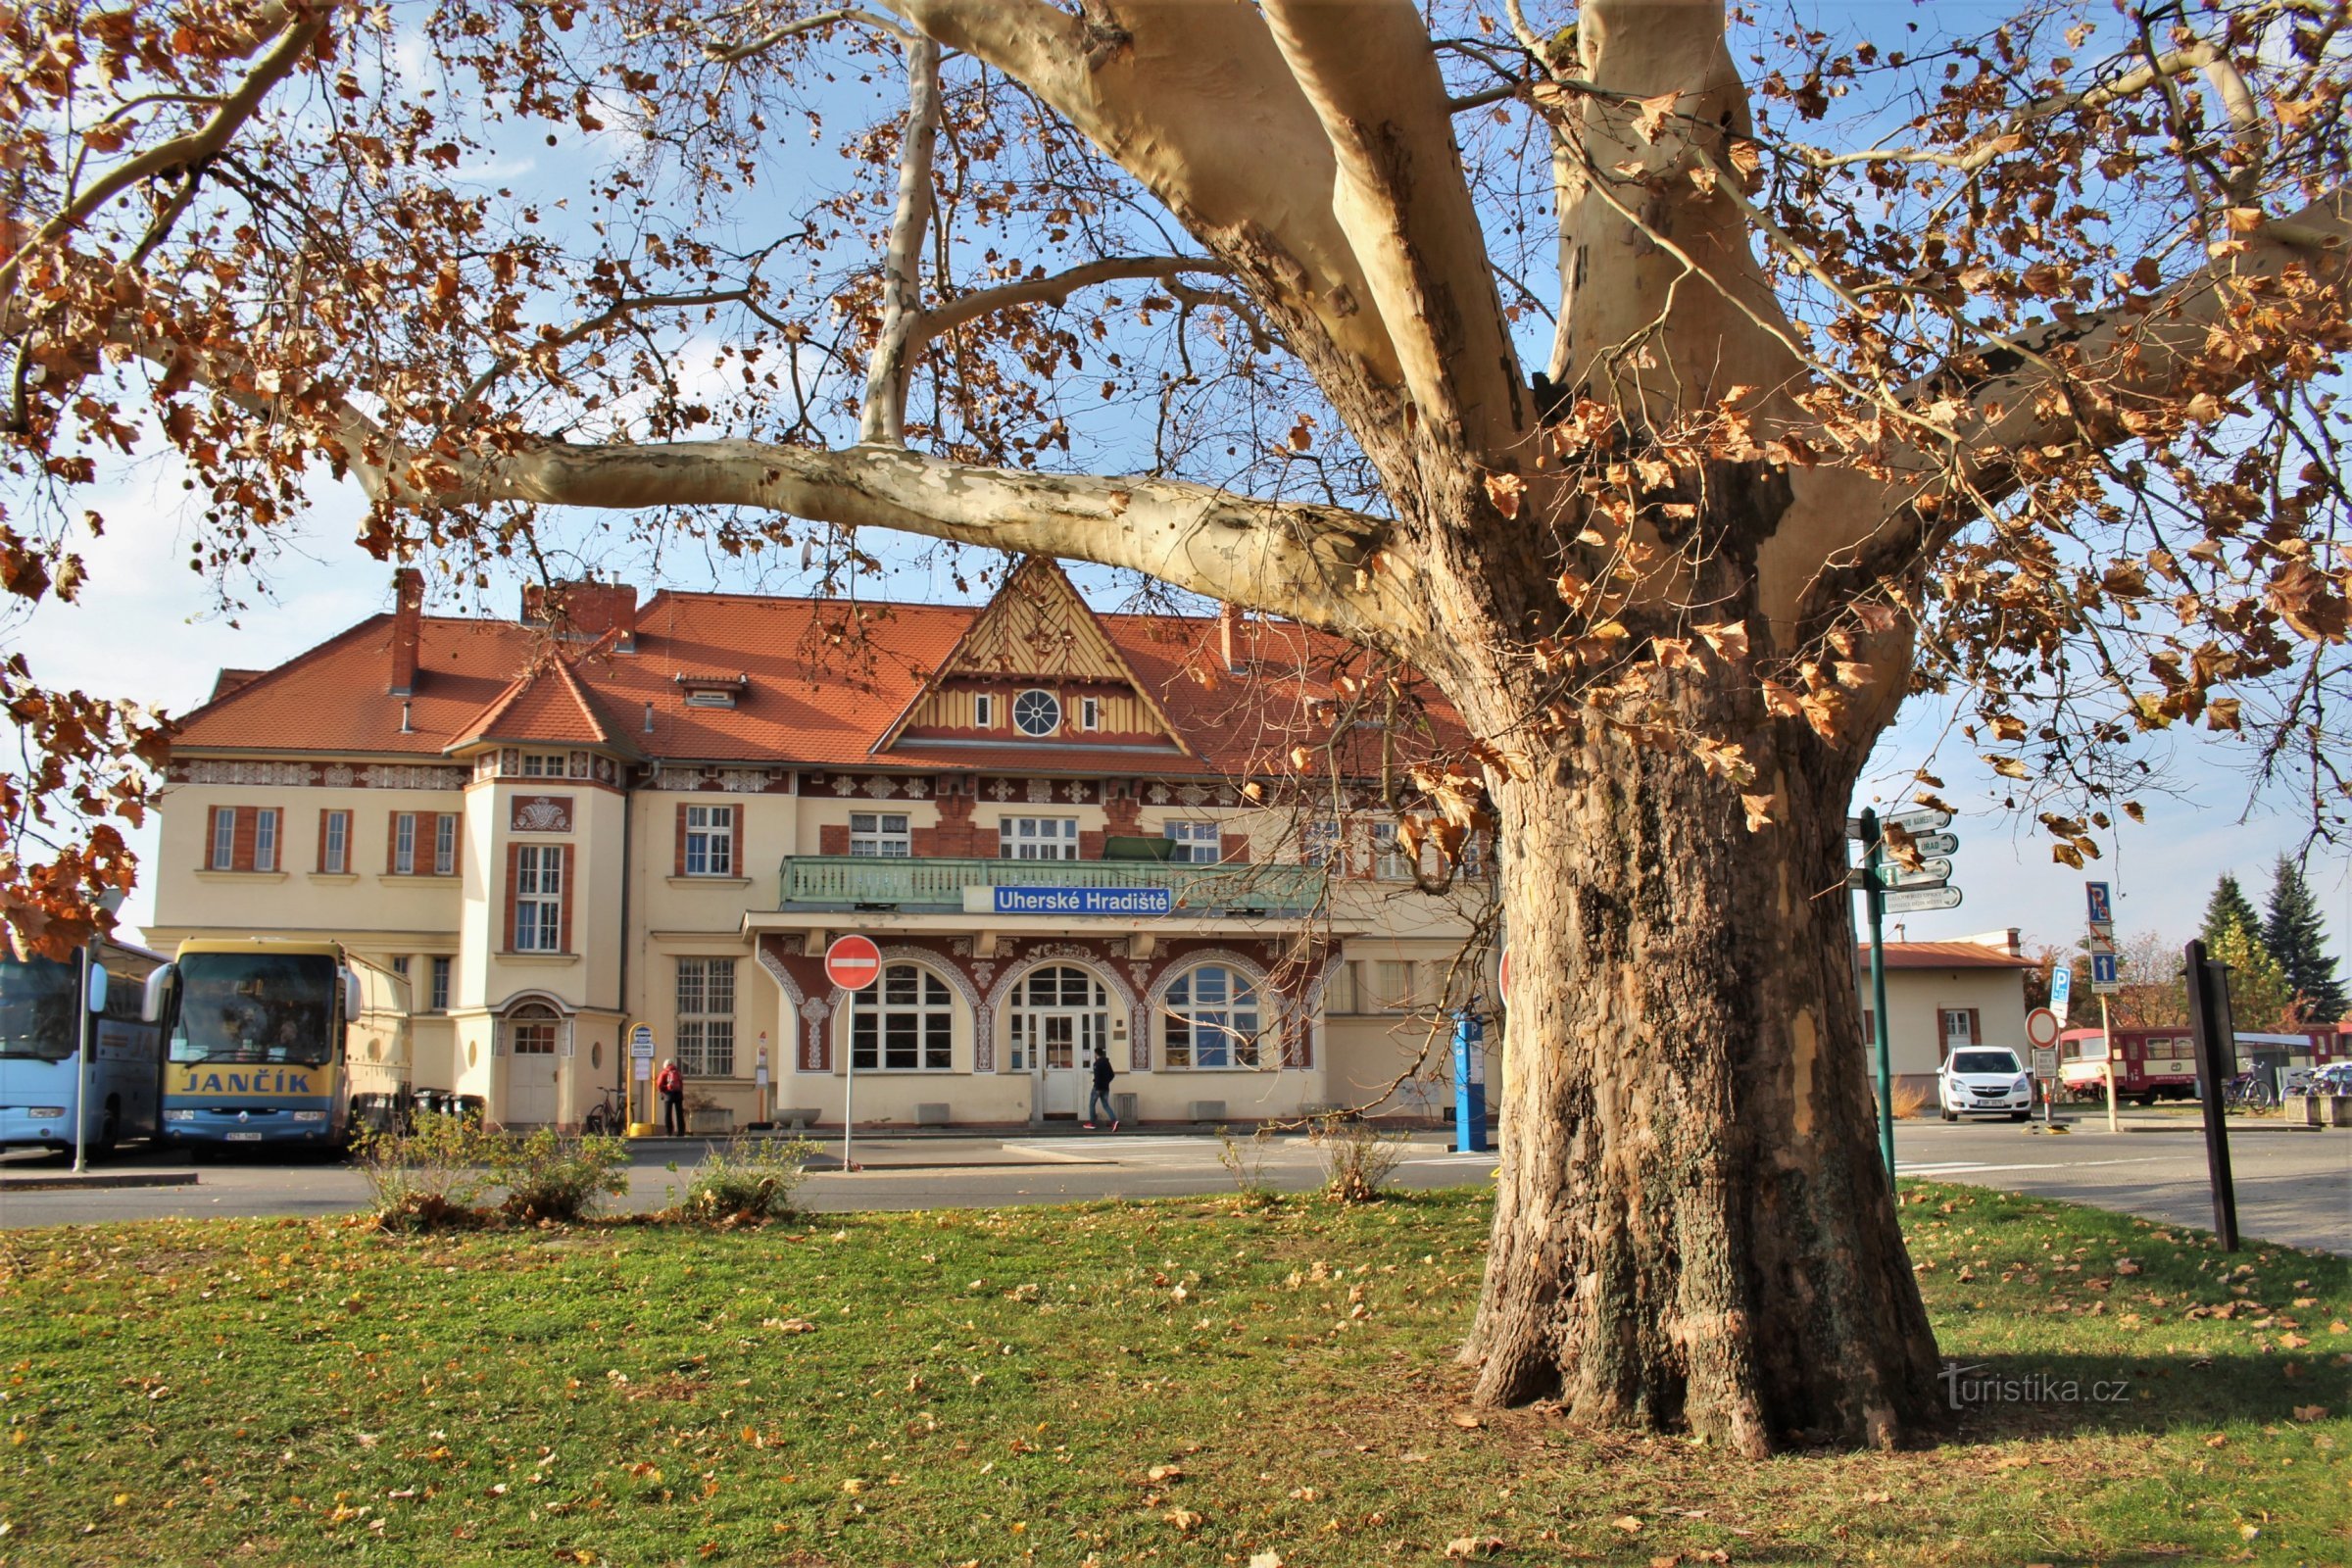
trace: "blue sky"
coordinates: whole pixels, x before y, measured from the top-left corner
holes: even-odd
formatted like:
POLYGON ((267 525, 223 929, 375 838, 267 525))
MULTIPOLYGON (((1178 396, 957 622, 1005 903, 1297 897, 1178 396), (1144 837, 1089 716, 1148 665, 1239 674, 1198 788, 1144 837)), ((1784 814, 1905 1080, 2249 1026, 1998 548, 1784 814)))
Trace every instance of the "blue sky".
MULTIPOLYGON (((314 511, 264 570, 273 594, 231 619, 217 611, 211 586, 185 566, 188 518, 175 462, 152 456, 126 468, 94 504, 111 519, 108 536, 81 547, 92 573, 78 605, 50 604, 0 628, 0 639, 25 648, 38 678, 185 712, 204 700, 220 667, 271 665, 389 605, 388 570, 351 544, 360 508, 353 494, 321 488, 314 511)), ((2071 942, 2080 932, 2085 878, 2113 883, 2121 925, 2180 940, 2193 932, 2216 876, 2234 870, 2259 906, 2277 855, 2299 848, 2305 824, 2292 811, 2248 805, 2241 748, 2179 731, 2163 736, 2166 789, 2145 794, 2146 824, 2122 823, 2101 838, 2106 857, 2085 872, 2055 864, 2036 823, 1997 811, 2008 786, 1988 774, 1965 743, 1945 744, 1932 759, 1961 815, 1954 880, 1966 897, 1960 909, 1903 918, 1905 935, 1925 941, 2017 925, 2031 941, 2071 942)), ((1886 1, 1801 7, 1832 31, 1858 31, 1891 44, 1916 21, 1922 31, 1978 31, 2013 7, 1886 1)), ((1930 761, 1949 715, 1917 699, 1878 750, 1856 804, 1906 804, 1913 770, 1930 761)), ((936 546, 909 543, 888 546, 890 597, 937 601, 958 597, 936 546)), ((2340 855, 2306 867, 2330 927, 2330 951, 2343 960, 2352 927, 2352 859, 2340 855)), ((741 587, 745 580, 674 552, 664 559, 669 586, 741 587)), ((481 173, 525 185, 560 172, 564 151, 535 170, 528 155, 481 173)), ((443 613, 483 608, 512 614, 519 584, 499 580, 480 602, 435 605, 443 613)), ((1102 576, 1081 574, 1101 602, 1114 602, 1125 591, 1102 576)), ((789 565, 769 569, 768 586, 787 591, 800 585, 789 565)), ((152 902, 143 889, 124 911, 133 924, 147 917, 152 902)), ((862 102, 897 104, 898 88, 889 85, 862 102)), ((143 852, 154 847, 152 827, 132 837, 143 852)), ((1541 363, 1542 346, 1530 340, 1531 363, 1541 363)), ((1531 322, 1531 340, 1548 330, 1531 322)))

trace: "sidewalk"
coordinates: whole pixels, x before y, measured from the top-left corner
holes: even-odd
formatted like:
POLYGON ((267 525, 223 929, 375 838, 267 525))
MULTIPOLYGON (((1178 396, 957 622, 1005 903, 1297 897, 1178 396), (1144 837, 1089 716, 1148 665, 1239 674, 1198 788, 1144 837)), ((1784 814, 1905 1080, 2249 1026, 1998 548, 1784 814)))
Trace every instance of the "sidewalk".
POLYGON ((79 1191, 198 1185, 199 1177, 194 1170, 88 1170, 76 1175, 68 1166, 51 1169, 27 1168, 21 1174, 0 1171, 0 1191, 79 1191))

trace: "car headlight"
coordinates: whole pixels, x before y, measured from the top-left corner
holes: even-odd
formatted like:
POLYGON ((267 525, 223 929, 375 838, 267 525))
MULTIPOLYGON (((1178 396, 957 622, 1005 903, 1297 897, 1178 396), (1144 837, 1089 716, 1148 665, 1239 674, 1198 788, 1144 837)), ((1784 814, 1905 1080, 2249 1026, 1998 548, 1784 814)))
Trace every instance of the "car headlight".
POLYGON ((292 1113, 293 1119, 298 1122, 318 1122, 326 1119, 326 1111, 313 1109, 311 1110, 297 1110, 292 1113))
POLYGON ((2011 1086, 2012 1092, 2023 1093, 2030 1093, 2032 1089, 2032 1080, 2030 1075, 2020 1075, 2011 1086))
POLYGON ((193 1109, 167 1109, 163 1114, 163 1119, 167 1122, 193 1122, 196 1118, 197 1112, 193 1109))
POLYGON ((60 1118, 66 1114, 66 1106, 36 1106, 29 1108, 29 1115, 35 1119, 60 1118))

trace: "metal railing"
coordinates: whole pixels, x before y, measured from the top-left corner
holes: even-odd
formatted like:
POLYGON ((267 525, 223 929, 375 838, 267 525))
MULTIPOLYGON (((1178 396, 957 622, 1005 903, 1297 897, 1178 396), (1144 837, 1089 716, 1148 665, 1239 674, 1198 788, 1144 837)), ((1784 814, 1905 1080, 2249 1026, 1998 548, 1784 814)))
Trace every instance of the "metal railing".
POLYGON ((1256 912, 1301 912, 1315 907, 1324 897, 1325 868, 1298 864, 1169 864, 1147 861, 899 858, 819 856, 786 858, 781 866, 780 908, 849 909, 877 907, 962 910, 966 888, 1006 886, 1043 888, 1167 889, 1176 911, 1246 910, 1256 912))

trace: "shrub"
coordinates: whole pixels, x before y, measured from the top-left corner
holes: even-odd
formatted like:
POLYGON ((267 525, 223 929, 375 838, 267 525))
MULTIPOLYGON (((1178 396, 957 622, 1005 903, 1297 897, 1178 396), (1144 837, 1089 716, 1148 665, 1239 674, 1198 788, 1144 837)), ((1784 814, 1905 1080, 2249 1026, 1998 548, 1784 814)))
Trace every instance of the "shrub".
POLYGON ((1931 1092, 1912 1082, 1896 1082, 1889 1097, 1892 1115, 1897 1119, 1915 1119, 1922 1115, 1930 1102, 1931 1092))
POLYGON ((1334 1201, 1348 1203, 1376 1201, 1405 1151, 1404 1135, 1385 1133, 1360 1120, 1335 1115, 1322 1118, 1310 1136, 1322 1158, 1326 1177, 1325 1194, 1334 1201))
POLYGON ((475 1205, 495 1179, 486 1167, 493 1155, 490 1139, 477 1123, 464 1116, 427 1113, 417 1117, 412 1130, 372 1131, 360 1134, 355 1143, 355 1161, 371 1193, 370 1218, 382 1231, 415 1233, 473 1227, 485 1217, 475 1205))
POLYGON ((816 1151, 816 1143, 804 1138, 782 1139, 742 1137, 712 1150, 692 1172, 682 1209, 686 1218, 709 1223, 743 1223, 785 1216, 793 1212, 793 1197, 806 1175, 806 1162, 816 1151))
POLYGON ((1262 1125, 1246 1139, 1237 1139, 1226 1126, 1216 1128, 1220 1162, 1235 1182, 1239 1199, 1245 1206, 1262 1206, 1279 1200, 1279 1195, 1264 1181, 1264 1169, 1274 1147, 1273 1134, 1262 1125))
POLYGON ((525 1222, 548 1220, 568 1222, 591 1217, 605 1197, 626 1194, 628 1154, 621 1139, 609 1135, 567 1137, 543 1127, 522 1138, 507 1140, 494 1151, 493 1165, 499 1184, 508 1191, 502 1209, 509 1219, 525 1222))

